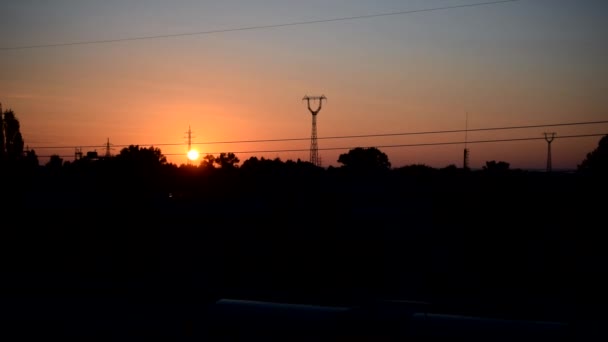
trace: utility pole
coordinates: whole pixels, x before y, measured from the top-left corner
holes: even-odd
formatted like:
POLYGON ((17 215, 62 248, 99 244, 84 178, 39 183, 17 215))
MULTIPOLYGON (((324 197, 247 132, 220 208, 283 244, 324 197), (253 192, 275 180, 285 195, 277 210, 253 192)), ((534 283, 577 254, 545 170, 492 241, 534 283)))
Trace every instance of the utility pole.
POLYGON ((545 140, 547 141, 548 145, 547 163, 546 172, 552 172, 552 167, 551 148, 551 144, 554 139, 556 134, 555 132, 550 132, 552 133, 544 133, 545 140))
POLYGON ((463 159, 463 169, 468 171, 469 167, 469 151, 467 147, 468 139, 468 112, 466 113, 465 124, 465 145, 463 159))
POLYGON ((316 118, 317 115, 321 109, 323 100, 328 100, 324 95, 318 96, 305 96, 302 100, 307 102, 307 106, 309 110, 312 115, 312 129, 311 134, 310 157, 310 162, 316 166, 321 166, 321 162, 318 153, 317 133, 316 118), (310 103, 311 100, 318 101, 318 105, 316 110, 313 110, 310 103))

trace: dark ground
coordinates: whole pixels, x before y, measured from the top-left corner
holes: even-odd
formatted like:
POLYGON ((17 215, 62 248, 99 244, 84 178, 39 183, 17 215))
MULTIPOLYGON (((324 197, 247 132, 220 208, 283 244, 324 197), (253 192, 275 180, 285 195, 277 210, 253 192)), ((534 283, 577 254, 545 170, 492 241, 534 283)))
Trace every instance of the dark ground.
POLYGON ((173 340, 223 336, 252 327, 252 318, 262 326, 273 319, 304 334, 298 310, 285 309, 277 316, 266 316, 245 306, 217 306, 220 297, 351 308, 335 322, 324 320, 324 310, 307 314, 352 337, 356 333, 396 338, 422 331, 450 331, 446 326, 469 326, 487 330, 492 323, 465 323, 434 316, 433 320, 420 320, 422 313, 460 315, 499 319, 560 322, 559 329, 544 330, 548 336, 566 338, 574 334, 600 334, 588 327, 605 323, 606 240, 601 229, 605 225, 606 183, 568 174, 527 174, 491 175, 479 173, 435 176, 425 174, 402 177, 347 178, 327 176, 296 182, 292 180, 235 178, 210 180, 195 187, 177 187, 170 198, 167 191, 144 191, 140 188, 92 186, 33 186, 11 193, 15 197, 4 205, 1 243, 2 276, 0 306, 3 332, 82 337, 94 339, 164 336, 173 340), (425 302, 424 306, 386 304, 388 299, 425 302))

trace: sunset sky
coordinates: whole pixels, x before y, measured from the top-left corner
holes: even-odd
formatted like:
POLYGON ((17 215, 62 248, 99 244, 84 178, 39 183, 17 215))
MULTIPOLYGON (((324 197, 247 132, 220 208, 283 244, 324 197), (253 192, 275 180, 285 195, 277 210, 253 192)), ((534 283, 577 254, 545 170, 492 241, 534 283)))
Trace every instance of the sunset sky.
MULTIPOLYGON (((270 0, 262 1, 228 0, 201 1, 151 0, 4 0, 0 2, 0 99, 4 109, 13 109, 21 123, 24 140, 40 157, 56 153, 70 159, 76 146, 103 145, 108 137, 118 153, 123 145, 157 146, 176 164, 186 163, 186 131, 192 127, 194 147, 202 154, 234 151, 242 161, 252 156, 308 160, 308 152, 242 153, 247 151, 308 150, 310 142, 306 140, 267 143, 197 144, 206 142, 310 137, 311 117, 301 97, 324 94, 328 99, 318 117, 318 137, 464 129, 467 112, 469 128, 530 125, 608 120, 608 0, 522 0, 498 4, 292 26, 104 43, 11 49, 16 47, 169 35, 360 16, 488 2, 484 0, 270 0)), ((542 168, 546 165, 547 143, 539 141, 469 144, 471 167, 479 168, 489 160, 503 160, 518 168, 542 168)), ((462 165, 462 145, 381 148, 395 167, 419 163, 441 168, 450 164, 462 165)), ((463 141, 464 133, 352 139, 319 139, 319 148, 371 146, 463 141)), ((558 136, 608 132, 608 124, 468 133, 469 140, 541 137, 543 132, 556 132, 558 136)), ((601 137, 558 139, 552 144, 554 168, 574 168, 596 145, 601 137)), ((323 166, 336 165, 341 150, 320 150, 323 166)))

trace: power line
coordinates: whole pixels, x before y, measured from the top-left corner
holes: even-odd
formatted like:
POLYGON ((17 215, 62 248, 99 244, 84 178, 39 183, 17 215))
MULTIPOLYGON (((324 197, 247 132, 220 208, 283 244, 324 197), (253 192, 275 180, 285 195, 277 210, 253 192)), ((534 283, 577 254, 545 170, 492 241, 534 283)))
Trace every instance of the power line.
POLYGON ((472 7, 494 5, 519 1, 521 0, 502 0, 495 1, 456 5, 414 10, 410 10, 382 13, 354 16, 323 19, 285 23, 251 26, 193 32, 147 36, 118 38, 114 39, 96 40, 32 45, 5 47, 0 47, 0 50, 18 50, 69 46, 98 44, 122 42, 129 41, 146 40, 187 36, 204 35, 252 30, 256 30, 315 24, 374 18, 409 14, 472 7))
MULTIPOLYGON (((340 147, 322 148, 318 149, 327 151, 332 150, 349 150, 357 147, 370 148, 368 147, 383 148, 416 147, 449 145, 457 145, 464 144, 464 141, 455 141, 451 142, 420 143, 410 144, 378 145, 365 147, 361 146, 340 147)), ((308 149, 282 149, 278 150, 267 150, 233 151, 211 152, 207 154, 216 154, 228 152, 231 152, 235 154, 269 153, 294 152, 305 152, 310 150, 308 149)), ((502 142, 514 142, 523 141, 544 140, 544 137, 529 137, 525 138, 516 138, 502 139, 482 140, 468 141, 467 144, 495 143, 502 142)), ((559 136, 555 136, 554 139, 580 138, 589 137, 595 137, 608 135, 608 133, 594 133, 590 134, 571 135, 559 136)), ((171 153, 167 154, 163 153, 164 156, 174 156, 183 155, 183 153, 171 153)), ((72 156, 59 156, 63 158, 72 156)), ((49 156, 37 156, 40 157, 51 157, 49 156)))
POLYGON ((588 122, 558 123, 554 124, 536 125, 514 126, 491 127, 485 128, 468 129, 448 130, 431 131, 411 132, 394 133, 378 134, 358 135, 326 137, 322 137, 318 139, 336 139, 357 138, 380 137, 397 136, 416 135, 442 134, 481 131, 512 130, 519 129, 541 128, 546 127, 571 126, 580 125, 603 124, 608 123, 608 121, 590 121, 588 122))
MULTIPOLYGON (((464 141, 457 141, 453 142, 422 143, 408 144, 384 145, 369 146, 369 147, 384 148, 413 147, 431 146, 454 145, 464 144, 464 141)), ((504 139, 484 140, 468 141, 469 144, 489 143, 500 142, 530 141, 533 140, 544 140, 544 137, 530 137, 526 138, 516 138, 504 139)), ((237 151, 231 153, 240 153, 244 154, 251 153, 264 153, 287 152, 299 152, 308 151, 308 149, 285 149, 283 150, 269 150, 247 151, 237 151)), ((599 133, 595 134, 572 135, 564 136, 556 136, 555 139, 562 138, 576 138, 602 136, 607 135, 608 133, 599 133)), ((349 147, 342 147, 320 148, 318 150, 349 150, 356 147, 353 146, 349 147)), ((213 152, 212 154, 217 154, 222 152, 213 152)))
MULTIPOLYGON (((607 124, 608 120, 603 121, 591 121, 581 122, 561 123, 534 125, 512 126, 504 126, 469 129, 446 130, 428 131, 390 133, 355 135, 331 136, 316 138, 320 140, 359 138, 385 137, 394 136, 420 135, 441 134, 481 131, 509 130, 568 126, 586 125, 607 124)), ((306 138, 288 138, 268 139, 246 140, 215 141, 203 142, 192 142, 192 145, 212 145, 227 144, 250 143, 284 142, 291 141, 309 141, 310 137, 306 138)), ((33 149, 71 149, 75 146, 34 146, 33 149)), ((139 144, 139 146, 180 146, 184 143, 161 143, 159 144, 139 144)), ((104 145, 79 145, 79 147, 90 148, 95 148, 104 147, 104 145)), ((116 147, 127 147, 135 144, 121 145, 112 145, 116 147)))

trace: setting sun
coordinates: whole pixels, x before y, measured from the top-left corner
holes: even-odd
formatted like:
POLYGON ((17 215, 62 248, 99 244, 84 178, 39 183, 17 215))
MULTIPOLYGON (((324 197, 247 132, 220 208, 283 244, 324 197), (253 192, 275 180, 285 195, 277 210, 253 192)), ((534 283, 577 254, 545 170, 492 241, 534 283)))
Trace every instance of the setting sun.
POLYGON ((192 160, 193 161, 199 158, 199 152, 195 150, 189 150, 187 154, 188 159, 192 160))

